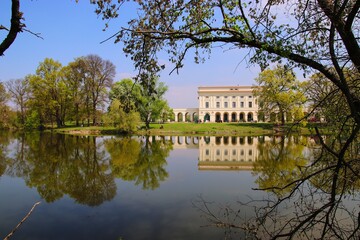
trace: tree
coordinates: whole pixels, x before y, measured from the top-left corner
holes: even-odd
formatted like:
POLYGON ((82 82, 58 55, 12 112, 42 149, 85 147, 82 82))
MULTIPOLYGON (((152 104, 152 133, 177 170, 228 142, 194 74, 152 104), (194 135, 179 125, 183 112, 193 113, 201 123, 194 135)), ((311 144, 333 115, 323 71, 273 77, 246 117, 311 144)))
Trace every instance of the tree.
POLYGON ((64 126, 66 113, 69 103, 69 96, 67 87, 64 81, 62 67, 61 63, 52 59, 47 58, 42 62, 40 63, 35 75, 28 76, 31 93, 31 106, 37 111, 39 116, 41 120, 41 124, 45 123, 48 120, 52 122, 54 118, 58 127, 64 126))
MULTIPOLYGON (((334 237, 347 239, 358 237, 360 226, 358 221, 354 221, 354 226, 348 231, 341 229, 338 217, 339 205, 344 199, 346 190, 345 186, 351 184, 350 179, 339 179, 340 172, 355 172, 358 156, 352 146, 358 138, 360 129, 360 90, 357 86, 358 78, 349 79, 344 72, 351 70, 353 78, 360 73, 359 19, 360 1, 339 0, 331 1, 325 0, 271 1, 229 0, 201 1, 147 1, 133 0, 139 5, 136 17, 130 20, 128 26, 122 27, 114 42, 122 41, 125 45, 124 50, 135 62, 135 66, 140 72, 157 74, 161 67, 157 62, 159 53, 168 53, 171 62, 175 63, 175 71, 183 66, 185 57, 194 52, 195 62, 202 62, 214 46, 219 45, 223 48, 249 48, 249 62, 259 64, 263 70, 271 63, 282 62, 290 69, 296 67, 304 70, 304 74, 313 73, 320 73, 325 77, 327 82, 331 82, 343 96, 348 110, 344 112, 340 109, 337 113, 346 115, 332 136, 327 136, 331 141, 324 141, 320 128, 315 128, 325 153, 332 155, 330 165, 322 167, 320 159, 314 159, 310 165, 310 169, 320 167, 316 174, 310 173, 294 180, 295 187, 286 198, 280 199, 272 205, 274 209, 289 198, 297 196, 306 181, 326 172, 331 184, 329 191, 323 192, 321 206, 313 204, 311 212, 300 212, 297 218, 288 220, 279 231, 265 231, 269 238, 295 238, 307 233, 310 227, 316 228, 319 238, 329 238, 334 237)), ((110 19, 118 16, 118 10, 126 1, 114 1, 96 0, 92 2, 98 6, 97 13, 105 19, 110 19)), ((355 211, 353 215, 355 220, 359 212, 355 211)))
POLYGON ((121 102, 124 112, 127 113, 131 111, 136 109, 137 96, 141 95, 140 94, 140 89, 139 85, 135 83, 132 79, 123 79, 120 81, 115 83, 110 90, 109 97, 112 102, 115 98, 121 102))
POLYGON ((97 122, 97 110, 100 105, 103 104, 107 96, 106 89, 111 87, 113 80, 115 76, 115 65, 109 61, 103 59, 96 55, 87 55, 84 59, 86 66, 86 77, 84 85, 85 91, 87 94, 85 98, 85 102, 87 111, 88 123, 89 125, 90 117, 92 117, 92 122, 95 126, 97 122))
POLYGON ((86 103, 84 100, 86 95, 85 89, 86 75, 86 67, 84 59, 80 57, 71 62, 64 68, 64 72, 66 81, 69 91, 71 98, 72 105, 69 110, 70 115, 74 118, 77 126, 79 126, 79 123, 84 112, 84 107, 86 103))
POLYGON ((114 99, 111 103, 109 107, 109 110, 107 114, 103 119, 105 124, 111 124, 122 132, 127 132, 127 133, 136 131, 140 123, 140 117, 139 113, 134 110, 129 110, 131 111, 127 112, 124 111, 121 103, 118 99, 114 99))
POLYGON ((10 127, 11 111, 7 105, 6 106, 7 99, 8 101, 9 96, 3 83, 0 82, 0 112, 1 116, 0 123, 0 129, 3 128, 8 128, 10 127))
POLYGON ((12 0, 11 11, 10 29, 9 29, 3 25, 0 25, 0 30, 4 30, 9 32, 8 33, 0 45, 0 56, 3 56, 4 52, 10 47, 15 40, 19 32, 22 32, 25 27, 25 25, 20 21, 24 18, 22 17, 23 13, 20 10, 20 0, 12 0))
POLYGON ((28 102, 29 98, 29 84, 28 79, 17 79, 15 80, 11 80, 7 82, 6 81, 6 86, 9 93, 14 102, 18 107, 20 112, 19 113, 19 117, 21 125, 24 125, 25 123, 27 107, 28 102))
MULTIPOLYGON (((317 73, 312 75, 307 83, 305 94, 306 94, 312 109, 313 109, 313 116, 317 114, 317 118, 324 118, 325 121, 333 126, 338 126, 338 123, 343 123, 347 116, 351 115, 349 107, 346 103, 346 99, 344 95, 333 83, 328 81, 324 75, 320 73, 317 73), (342 114, 337 114, 340 108, 342 114)), ((352 71, 344 71, 345 76, 350 85, 352 85, 354 89, 360 87, 356 76, 352 76, 352 71)))
POLYGON ((290 70, 288 70, 282 66, 279 65, 273 69, 269 69, 265 70, 260 73, 258 78, 255 79, 259 87, 254 89, 254 95, 258 97, 259 104, 260 108, 259 110, 269 116, 272 113, 278 113, 280 116, 282 125, 286 124, 285 123, 285 118, 287 114, 292 115, 300 109, 301 109, 306 99, 302 91, 302 86, 301 82, 297 81, 294 73, 290 70))
POLYGON ((163 119, 163 114, 169 112, 170 112, 168 104, 164 97, 167 90, 167 86, 163 82, 159 82, 157 77, 156 79, 152 79, 147 80, 149 84, 145 84, 146 80, 143 80, 142 83, 137 83, 130 79, 124 79, 119 82, 115 83, 110 92, 110 98, 112 101, 115 99, 119 100, 124 111, 124 112, 128 113, 132 111, 136 111, 140 113, 141 118, 145 123, 147 130, 150 126, 149 125, 153 119, 163 119))
POLYGON ((142 119, 145 123, 147 129, 151 128, 149 125, 152 120, 161 119, 163 111, 168 108, 167 106, 167 102, 164 98, 164 94, 165 94, 168 88, 163 82, 158 82, 158 77, 148 78, 148 84, 142 83, 140 93, 137 100, 137 108, 140 113, 142 119))

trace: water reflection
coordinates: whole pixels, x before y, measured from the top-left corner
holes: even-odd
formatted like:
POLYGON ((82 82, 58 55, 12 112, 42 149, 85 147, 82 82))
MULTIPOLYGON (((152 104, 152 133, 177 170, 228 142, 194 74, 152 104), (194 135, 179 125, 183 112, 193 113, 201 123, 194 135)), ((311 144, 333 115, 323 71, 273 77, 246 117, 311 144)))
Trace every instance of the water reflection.
POLYGON ((172 147, 172 143, 163 139, 156 140, 152 137, 147 136, 136 140, 130 137, 122 138, 115 138, 104 140, 105 146, 111 157, 112 165, 112 171, 115 177, 128 181, 134 181, 136 185, 141 185, 143 189, 151 189, 153 190, 159 187, 161 181, 164 181, 168 176, 166 169, 165 171, 166 160, 172 147))
POLYGON ((56 201, 65 195, 69 195, 79 203, 91 206, 99 205, 114 198, 117 189, 114 180, 118 178, 139 185, 144 189, 155 189, 168 178, 167 165, 166 159, 172 149, 198 149, 198 170, 252 170, 258 177, 256 181, 260 188, 265 188, 290 181, 300 173, 297 167, 306 165, 310 155, 308 146, 310 139, 305 137, 297 137, 285 138, 262 136, 257 137, 181 136, 152 136, 130 137, 106 137, 76 136, 36 132, 31 134, 19 134, 11 137, 8 133, 0 136, 0 173, 23 178, 28 186, 36 188, 41 197, 48 202, 56 201))
MULTIPOLYGON (((125 191, 125 181, 144 190, 152 190, 159 189, 159 191, 151 191, 154 195, 159 194, 146 209, 146 213, 152 207, 157 206, 156 216, 164 211, 162 203, 171 201, 174 205, 168 205, 167 209, 175 209, 175 205, 189 201, 194 196, 193 192, 182 199, 183 194, 197 184, 196 193, 210 189, 221 196, 226 193, 238 194, 238 183, 243 184, 245 180, 239 181, 238 177, 250 176, 246 185, 256 184, 258 188, 266 190, 276 197, 281 198, 292 194, 293 199, 277 205, 275 211, 268 211, 267 205, 260 210, 265 210, 258 215, 263 217, 260 222, 264 226, 257 226, 255 233, 265 236, 270 228, 276 230, 289 223, 289 219, 298 220, 297 216, 304 218, 312 213, 314 208, 322 210, 322 203, 329 199, 327 194, 332 192, 342 197, 349 192, 355 195, 354 191, 360 187, 358 175, 359 166, 358 161, 348 162, 336 173, 343 188, 332 189, 333 172, 325 171, 320 172, 306 182, 306 187, 299 188, 295 195, 294 190, 305 176, 311 176, 322 169, 329 169, 335 166, 332 156, 326 156, 317 143, 317 139, 303 136, 280 137, 276 136, 242 137, 198 136, 151 136, 129 137, 98 137, 76 136, 42 133, 12 134, 8 132, 0 134, 0 175, 7 175, 22 178, 28 187, 34 188, 46 202, 54 202, 66 196, 83 205, 97 206, 107 201, 111 202, 118 195, 116 191, 125 191), (168 159, 172 150, 185 165, 169 167, 168 159), (197 161, 188 168, 183 167, 187 164, 186 158, 197 161), (261 214, 270 212, 270 218, 265 219, 261 214), (229 191, 227 187, 231 183, 237 185, 229 191), (220 195, 217 189, 224 190, 220 195), (200 174, 193 174, 201 170, 200 174), (215 172, 207 170, 221 170, 215 172), (276 223, 269 221, 276 219, 276 223)), ((142 205, 137 203, 130 205, 135 200, 144 199, 145 193, 131 189, 140 197, 128 199, 127 207, 132 206, 129 216, 142 205)), ((346 206, 340 204, 340 197, 339 204, 343 210, 342 216, 348 215, 355 216, 358 211, 347 211, 346 206)), ((355 145, 354 154, 359 154, 359 145, 355 145)), ((137 224, 140 220, 134 217, 133 222, 137 224)), ((268 204, 276 198, 267 198, 268 204)), ((175 213, 171 215, 178 216, 182 209, 175 213)), ((185 219, 184 227, 189 219, 185 219)), ((119 210, 120 214, 126 208, 119 210)), ((237 217, 239 212, 234 211, 237 217)), ((208 199, 203 199, 206 204, 208 199)))

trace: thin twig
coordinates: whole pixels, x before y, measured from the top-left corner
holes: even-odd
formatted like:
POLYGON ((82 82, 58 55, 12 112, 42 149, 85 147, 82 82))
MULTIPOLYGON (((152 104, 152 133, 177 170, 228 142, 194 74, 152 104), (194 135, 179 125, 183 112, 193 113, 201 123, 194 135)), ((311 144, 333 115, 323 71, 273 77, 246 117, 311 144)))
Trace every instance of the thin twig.
POLYGON ((4 239, 4 240, 8 240, 20 226, 31 214, 35 208, 36 206, 40 204, 40 200, 39 202, 36 202, 25 217, 20 221, 17 225, 4 239))

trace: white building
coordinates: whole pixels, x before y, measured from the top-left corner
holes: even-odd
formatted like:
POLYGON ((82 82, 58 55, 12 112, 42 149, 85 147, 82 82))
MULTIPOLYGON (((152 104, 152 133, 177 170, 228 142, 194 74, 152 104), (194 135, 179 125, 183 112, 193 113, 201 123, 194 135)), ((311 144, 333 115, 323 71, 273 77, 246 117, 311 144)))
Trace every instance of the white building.
POLYGON ((258 109, 258 104, 256 99, 253 95, 253 86, 216 86, 214 87, 198 87, 198 92, 199 108, 195 108, 173 109, 175 116, 175 121, 194 121, 196 118, 201 121, 208 122, 248 122, 257 121, 258 109))

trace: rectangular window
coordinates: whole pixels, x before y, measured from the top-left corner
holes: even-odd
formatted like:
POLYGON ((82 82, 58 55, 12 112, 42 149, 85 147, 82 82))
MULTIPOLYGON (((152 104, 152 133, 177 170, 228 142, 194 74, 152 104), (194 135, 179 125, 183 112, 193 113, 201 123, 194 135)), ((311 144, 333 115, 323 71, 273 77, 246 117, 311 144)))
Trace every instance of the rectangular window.
POLYGON ((249 96, 249 98, 252 98, 252 96, 249 96))
POLYGON ((251 107, 252 109, 252 102, 250 102, 248 104, 250 109, 251 107))
POLYGON ((209 108, 209 102, 205 102, 205 108, 209 108))
POLYGON ((228 102, 224 102, 224 108, 228 108, 228 102))
POLYGON ((236 102, 232 102, 232 108, 236 108, 236 102))
POLYGON ((244 102, 240 102, 240 107, 243 108, 244 106, 244 102))
POLYGON ((220 102, 216 102, 216 108, 220 108, 220 102))

